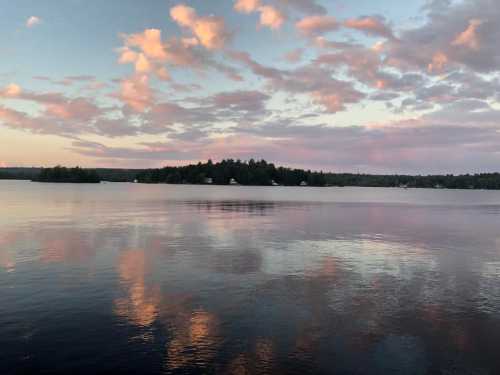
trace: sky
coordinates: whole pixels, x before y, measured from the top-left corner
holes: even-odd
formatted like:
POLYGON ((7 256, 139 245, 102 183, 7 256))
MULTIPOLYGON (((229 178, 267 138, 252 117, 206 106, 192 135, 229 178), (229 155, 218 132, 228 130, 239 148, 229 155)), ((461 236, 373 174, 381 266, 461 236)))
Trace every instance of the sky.
POLYGON ((262 158, 280 165, 327 171, 382 173, 470 173, 500 171, 500 5, 497 0, 200 0, 184 1, 160 0, 0 0, 0 166, 66 166, 147 168, 229 158, 246 160, 262 158))

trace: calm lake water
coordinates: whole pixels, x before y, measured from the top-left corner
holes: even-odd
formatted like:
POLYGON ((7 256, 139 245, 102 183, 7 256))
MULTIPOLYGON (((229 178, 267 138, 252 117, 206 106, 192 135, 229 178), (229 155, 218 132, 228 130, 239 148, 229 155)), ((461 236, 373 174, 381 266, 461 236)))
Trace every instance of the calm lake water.
POLYGON ((93 374, 116 371, 123 373, 306 374, 500 374, 500 192, 404 189, 235 187, 120 184, 80 185, 42 184, 19 181, 0 181, 0 373, 93 374))

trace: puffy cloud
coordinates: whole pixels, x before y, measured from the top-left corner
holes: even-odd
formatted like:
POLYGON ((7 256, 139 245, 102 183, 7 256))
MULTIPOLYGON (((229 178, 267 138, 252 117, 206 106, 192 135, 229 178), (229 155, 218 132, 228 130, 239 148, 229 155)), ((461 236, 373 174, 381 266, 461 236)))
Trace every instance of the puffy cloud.
MULTIPOLYGON (((166 59, 166 54, 165 49, 162 43, 161 36, 161 30, 155 29, 147 29, 143 31, 145 32, 129 35, 126 39, 126 43, 128 46, 137 47, 149 58, 162 61, 166 59)), ((124 56, 123 58, 129 62, 134 61, 133 56, 124 56)))
POLYGON ((203 46, 210 50, 222 48, 229 39, 231 34, 226 29, 224 21, 222 18, 213 16, 198 16, 195 9, 182 4, 172 7, 170 11, 171 18, 181 26, 190 30, 193 34, 203 46))
POLYGON ((384 18, 380 16, 365 16, 363 17, 355 18, 344 21, 344 26, 348 28, 355 29, 363 32, 369 35, 375 36, 379 36, 387 38, 395 38, 391 29, 386 23, 384 18))
POLYGON ((276 7, 272 5, 262 5, 260 0, 237 0, 234 5, 234 9, 238 12, 247 14, 257 12, 259 13, 259 21, 261 26, 268 27, 274 30, 279 29, 283 25, 286 20, 285 14, 276 7))
POLYGON ((282 26, 286 19, 285 15, 275 7, 268 5, 262 6, 258 9, 260 13, 260 23, 262 26, 266 26, 274 30, 278 29, 282 26))
POLYGON ((354 88, 351 82, 335 79, 331 70, 323 68, 317 64, 311 64, 292 70, 281 70, 274 68, 264 66, 252 59, 248 53, 232 51, 230 54, 231 57, 250 68, 255 75, 265 78, 269 88, 275 91, 283 91, 294 94, 305 94, 311 96, 313 102, 322 106, 329 112, 333 113, 341 111, 345 109, 347 104, 356 103, 362 100, 366 95, 354 88))
POLYGON ((336 48, 334 53, 328 53, 320 55, 314 60, 316 64, 333 68, 337 68, 343 66, 347 68, 351 75, 363 83, 368 85, 377 86, 383 78, 380 73, 380 71, 382 64, 379 54, 372 50, 361 46, 351 46, 344 48, 336 48))
POLYGON ((337 30, 339 26, 335 18, 331 16, 321 15, 317 15, 313 16, 309 16, 302 19, 296 23, 296 28, 304 35, 309 36, 313 36, 327 32, 337 30))
POLYGON ((135 71, 138 73, 146 73, 150 72, 152 68, 150 63, 148 59, 146 58, 144 54, 140 53, 137 58, 135 62, 135 71))
POLYGON ((497 47, 497 42, 500 37, 500 24, 496 21, 500 16, 500 9, 495 1, 487 0, 474 0, 476 1, 446 2, 430 2, 427 7, 428 12, 426 22, 416 27, 407 29, 399 33, 397 39, 389 40, 384 44, 383 53, 387 55, 387 63, 399 69, 412 70, 417 69, 426 70, 432 74, 441 74, 448 71, 467 68, 477 72, 489 73, 497 71, 500 64, 500 51, 497 47))
POLYGON ((126 79, 121 82, 121 88, 118 97, 135 111, 139 112, 143 112, 152 105, 153 97, 151 89, 149 85, 149 80, 147 75, 142 75, 138 74, 126 79))
POLYGON ((458 35, 452 43, 452 45, 457 46, 465 46, 471 49, 477 50, 479 47, 479 39, 477 33, 478 27, 484 22, 481 20, 473 19, 469 21, 469 25, 466 30, 465 30, 458 35))
POLYGON ((0 98, 1 96, 8 97, 16 97, 20 95, 22 91, 21 87, 19 85, 12 83, 8 85, 0 92, 0 98))
POLYGON ((261 5, 261 4, 260 0, 237 0, 234 6, 235 10, 241 13, 251 13, 257 11, 257 10, 261 5))
MULTIPOLYGON (((119 54, 118 62, 121 64, 132 64, 137 75, 143 74, 152 75, 161 80, 171 80, 170 67, 177 67, 190 68, 202 71, 210 68, 215 70, 233 80, 241 81, 241 78, 236 70, 229 66, 214 60, 209 52, 196 47, 200 45, 199 41, 196 37, 186 38, 179 38, 173 37, 163 42, 161 35, 161 31, 157 29, 147 29, 142 32, 127 35, 123 35, 125 45, 118 50, 119 54)), ((178 16, 183 22, 187 22, 190 18, 189 14, 178 16)))
POLYGON ((440 51, 437 51, 433 56, 431 61, 428 66, 428 69, 429 73, 440 73, 444 71, 446 67, 446 66, 449 62, 449 60, 448 56, 444 53, 440 51))
POLYGON ((38 17, 36 16, 32 16, 28 18, 26 22, 26 27, 31 28, 36 26, 40 24, 41 23, 41 19, 38 17))

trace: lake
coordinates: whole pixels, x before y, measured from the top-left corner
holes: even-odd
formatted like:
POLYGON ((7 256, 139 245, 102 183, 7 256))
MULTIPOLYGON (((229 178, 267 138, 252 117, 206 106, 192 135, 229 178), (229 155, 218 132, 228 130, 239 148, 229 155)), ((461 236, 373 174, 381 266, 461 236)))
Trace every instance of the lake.
POLYGON ((500 374, 500 191, 351 188, 319 188, 159 185, 105 183, 96 185, 42 184, 23 181, 0 181, 0 373, 95 374, 108 372, 170 374, 196 373, 203 374, 500 374))

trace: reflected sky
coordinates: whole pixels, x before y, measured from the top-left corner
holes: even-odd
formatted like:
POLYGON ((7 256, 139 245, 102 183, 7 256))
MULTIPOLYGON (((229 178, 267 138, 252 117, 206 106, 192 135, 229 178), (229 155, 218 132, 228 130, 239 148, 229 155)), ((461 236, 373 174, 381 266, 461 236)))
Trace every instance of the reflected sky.
MULTIPOLYGON (((490 203, 499 197, 472 191, 477 202, 490 202, 473 206, 469 200, 462 205, 457 196, 440 206, 421 199, 431 193, 414 190, 405 203, 385 199, 378 189, 361 190, 362 201, 372 193, 372 201, 358 202, 357 190, 339 200, 333 188, 331 201, 298 200, 252 200, 244 190, 240 201, 233 198, 238 188, 231 190, 232 199, 213 199, 226 194, 198 187, 198 199, 182 197, 182 193, 169 197, 173 187, 165 187, 165 196, 160 200, 157 186, 137 188, 126 183, 103 187, 53 186, 51 192, 41 185, 24 182, 0 183, 0 195, 5 201, 0 229, 0 373, 5 374, 33 371, 52 373, 110 371, 168 374, 189 373, 246 374, 305 373, 412 374, 445 373, 494 374, 500 372, 496 345, 500 340, 500 207, 490 203), (42 188, 44 200, 37 199, 33 189, 42 188)), ((299 194, 314 193, 315 189, 302 189, 299 194)))

